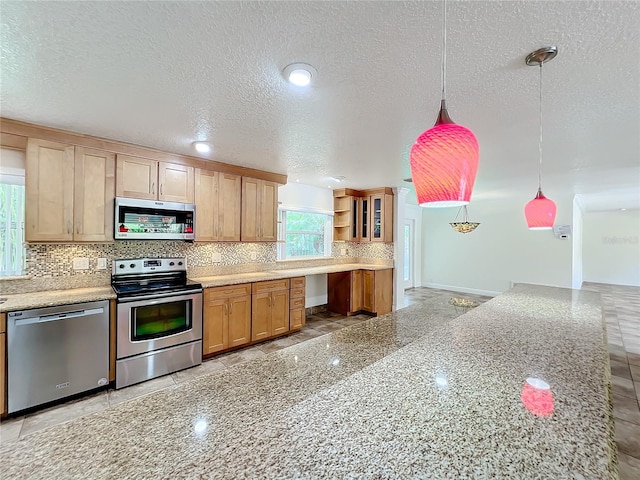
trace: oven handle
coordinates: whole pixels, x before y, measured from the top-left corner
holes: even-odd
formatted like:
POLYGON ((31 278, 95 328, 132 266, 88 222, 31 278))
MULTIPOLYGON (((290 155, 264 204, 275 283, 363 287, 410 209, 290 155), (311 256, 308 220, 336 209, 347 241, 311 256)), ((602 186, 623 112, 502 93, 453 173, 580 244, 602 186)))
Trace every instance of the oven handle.
POLYGON ((163 298, 174 297, 178 298, 190 295, 203 293, 203 289, 198 289, 194 290, 174 292, 170 292, 154 294, 146 294, 138 296, 131 297, 117 298, 118 303, 128 303, 135 302, 144 301, 163 298))

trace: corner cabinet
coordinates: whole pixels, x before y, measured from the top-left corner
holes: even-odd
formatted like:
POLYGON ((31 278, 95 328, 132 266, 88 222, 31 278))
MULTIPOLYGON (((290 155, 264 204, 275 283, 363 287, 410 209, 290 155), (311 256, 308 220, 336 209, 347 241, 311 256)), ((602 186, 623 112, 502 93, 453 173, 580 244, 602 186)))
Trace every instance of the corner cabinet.
POLYGON ((377 270, 357 270, 332 273, 328 274, 328 310, 345 315, 353 315, 362 311, 375 315, 383 315, 392 311, 393 291, 393 268, 377 270))
POLYGON ((27 143, 25 188, 26 186, 25 229, 25 237, 27 242, 46 241, 113 241, 113 210, 115 159, 112 153, 65 144, 35 139, 29 139, 27 143))
POLYGON ((342 189, 334 190, 334 241, 345 241, 362 242, 371 241, 392 243, 393 239, 393 192, 389 187, 361 191, 350 189, 342 189))
POLYGON ((248 241, 253 242, 258 241, 277 242, 277 216, 278 194, 278 183, 245 177, 242 177, 242 200, 241 231, 241 241, 248 241))
POLYGON ((240 241, 241 199, 241 176, 200 169, 195 169, 195 199, 197 220, 196 235, 196 241, 240 241))
POLYGON ((116 188, 116 196, 123 197, 185 203, 194 203, 194 167, 166 162, 160 162, 143 158, 118 154, 117 159, 116 188))
POLYGON ((208 355, 231 348, 247 344, 251 341, 251 284, 243 284, 204 289, 203 318, 203 355, 208 355))

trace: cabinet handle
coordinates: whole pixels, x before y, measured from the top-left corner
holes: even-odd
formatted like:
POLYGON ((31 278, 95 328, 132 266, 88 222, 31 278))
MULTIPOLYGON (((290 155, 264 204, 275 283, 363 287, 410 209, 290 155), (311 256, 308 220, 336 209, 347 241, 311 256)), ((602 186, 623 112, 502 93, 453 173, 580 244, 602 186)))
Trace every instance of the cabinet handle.
POLYGON ((271 304, 271 296, 269 296, 267 297, 268 301, 268 305, 270 308, 271 304))
POLYGON ((229 304, 225 303, 225 314, 229 313, 228 312, 228 305, 229 304))
POLYGON ((232 314, 233 307, 233 303, 229 303, 229 314, 232 314))
POLYGON ((151 193, 154 194, 155 194, 155 182, 152 182, 152 187, 151 191, 152 189, 151 193))
POLYGON ((163 184, 160 184, 160 195, 163 195, 163 184))

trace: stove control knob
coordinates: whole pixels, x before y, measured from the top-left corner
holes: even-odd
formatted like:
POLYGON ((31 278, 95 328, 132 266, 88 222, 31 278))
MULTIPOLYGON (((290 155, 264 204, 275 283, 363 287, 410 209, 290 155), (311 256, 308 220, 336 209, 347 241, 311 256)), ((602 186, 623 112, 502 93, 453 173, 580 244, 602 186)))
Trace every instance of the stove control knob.
POLYGON ((130 268, 135 268, 135 264, 133 263, 131 263, 130 266, 130 268))
POLYGON ((179 266, 182 266, 183 264, 182 260, 181 262, 180 260, 178 263, 179 266))
POLYGON ((173 261, 169 263, 170 266, 174 266, 175 264, 173 261))
POLYGON ((126 268, 125 267, 125 265, 123 264, 119 264, 119 268, 122 269, 126 268))

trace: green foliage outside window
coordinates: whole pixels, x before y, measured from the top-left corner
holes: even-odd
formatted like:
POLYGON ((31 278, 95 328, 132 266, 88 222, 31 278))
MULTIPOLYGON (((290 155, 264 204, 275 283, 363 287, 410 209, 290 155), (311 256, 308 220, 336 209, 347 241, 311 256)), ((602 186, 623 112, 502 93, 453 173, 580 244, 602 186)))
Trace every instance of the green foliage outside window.
POLYGON ((330 218, 327 214, 291 211, 286 211, 284 218, 285 223, 286 257, 324 256, 325 252, 325 227, 330 218))

